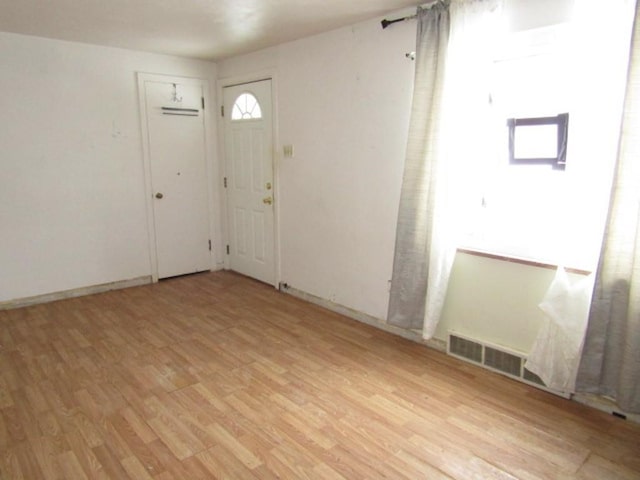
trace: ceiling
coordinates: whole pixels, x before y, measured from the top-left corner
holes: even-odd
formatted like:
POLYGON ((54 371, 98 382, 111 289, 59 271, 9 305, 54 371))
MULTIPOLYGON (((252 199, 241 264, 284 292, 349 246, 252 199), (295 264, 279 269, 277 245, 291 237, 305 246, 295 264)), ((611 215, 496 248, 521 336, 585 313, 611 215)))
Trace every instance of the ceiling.
POLYGON ((167 54, 215 61, 322 32, 385 14, 404 7, 417 5, 416 0, 0 0, 0 31, 167 54))

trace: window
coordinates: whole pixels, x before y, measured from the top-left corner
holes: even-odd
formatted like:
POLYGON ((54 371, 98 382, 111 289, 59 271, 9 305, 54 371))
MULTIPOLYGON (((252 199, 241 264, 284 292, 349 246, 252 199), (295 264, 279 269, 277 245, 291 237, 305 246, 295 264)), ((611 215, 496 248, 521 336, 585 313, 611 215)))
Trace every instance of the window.
POLYGON ((509 163, 513 165, 524 164, 550 164, 554 169, 565 170, 568 134, 568 112, 551 117, 521 118, 510 118, 507 122, 509 130, 509 163))
POLYGON ((238 96, 232 108, 231 120, 253 120, 262 118, 262 114, 260 105, 255 96, 250 93, 246 92, 238 96))
MULTIPOLYGON (((508 256, 590 270, 596 267, 607 208, 612 168, 615 157, 617 124, 624 91, 624 71, 609 50, 595 50, 574 38, 570 25, 564 24, 509 34, 495 53, 489 93, 490 129, 480 123, 475 126, 487 130, 492 155, 468 169, 463 210, 464 218, 460 246, 508 256), (612 68, 599 68, 597 74, 592 73, 595 60, 612 68)), ((470 133, 461 132, 468 139, 470 133)))

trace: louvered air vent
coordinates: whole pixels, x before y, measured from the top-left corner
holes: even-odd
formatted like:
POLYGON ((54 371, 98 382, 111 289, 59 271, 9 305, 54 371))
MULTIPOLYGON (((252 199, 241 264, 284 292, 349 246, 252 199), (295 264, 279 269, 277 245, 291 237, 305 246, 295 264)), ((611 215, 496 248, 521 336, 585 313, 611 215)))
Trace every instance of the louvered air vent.
POLYGON ((568 396, 566 394, 548 389, 537 375, 523 367, 527 356, 523 354, 467 337, 454 332, 449 332, 449 339, 447 349, 448 354, 483 367, 492 370, 523 382, 565 397, 568 396))
POLYGON ((525 368, 523 370, 523 379, 529 382, 535 383, 535 384, 543 386, 545 385, 543 381, 539 376, 525 368))
POLYGON ((515 377, 520 377, 523 360, 521 357, 484 345, 484 365, 485 365, 491 368, 515 377))
POLYGON ((478 363, 482 363, 482 353, 483 349, 481 344, 458 336, 450 335, 449 340, 449 351, 450 353, 472 361, 478 363))

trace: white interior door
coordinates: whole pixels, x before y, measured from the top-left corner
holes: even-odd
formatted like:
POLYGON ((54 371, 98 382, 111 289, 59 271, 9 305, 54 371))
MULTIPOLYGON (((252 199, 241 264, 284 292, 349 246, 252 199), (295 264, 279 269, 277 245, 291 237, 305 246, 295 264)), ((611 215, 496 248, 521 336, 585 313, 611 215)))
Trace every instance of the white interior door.
POLYGON ((229 267, 238 272, 270 284, 275 284, 274 219, 273 155, 271 79, 224 88, 224 122, 228 235, 228 251, 229 267))
POLYGON ((191 82, 175 83, 168 81, 144 81, 148 138, 148 150, 153 200, 153 214, 158 278, 162 278, 208 270, 211 266, 206 155, 206 142, 204 114, 203 85, 191 82))

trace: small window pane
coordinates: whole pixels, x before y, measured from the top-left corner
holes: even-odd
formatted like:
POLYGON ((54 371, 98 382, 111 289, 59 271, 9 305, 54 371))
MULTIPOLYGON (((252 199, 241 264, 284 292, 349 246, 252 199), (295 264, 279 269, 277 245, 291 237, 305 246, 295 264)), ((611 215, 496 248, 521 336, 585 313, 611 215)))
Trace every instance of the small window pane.
POLYGON ((255 96, 250 93, 242 93, 235 101, 232 109, 231 120, 250 120, 262 118, 261 108, 255 96))
POLYGON ((530 165, 534 164, 541 165, 547 164, 558 170, 564 170, 566 163, 569 113, 564 113, 553 117, 515 118, 508 119, 507 123, 509 134, 509 160, 510 164, 530 165))
POLYGON ((515 158, 557 158, 558 130, 558 125, 522 125, 515 128, 515 133, 514 154, 515 158))

